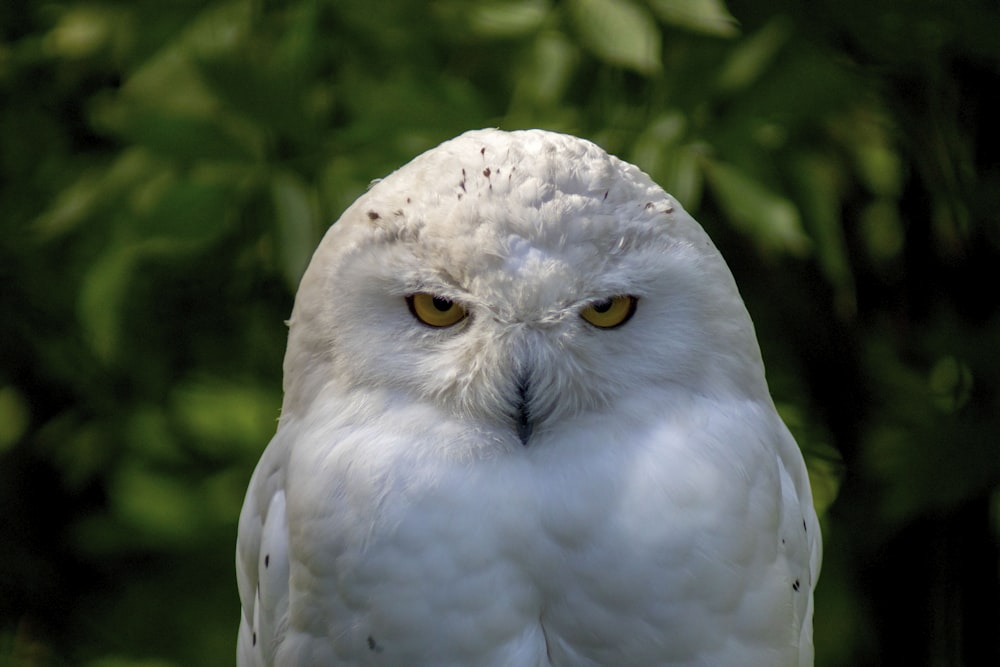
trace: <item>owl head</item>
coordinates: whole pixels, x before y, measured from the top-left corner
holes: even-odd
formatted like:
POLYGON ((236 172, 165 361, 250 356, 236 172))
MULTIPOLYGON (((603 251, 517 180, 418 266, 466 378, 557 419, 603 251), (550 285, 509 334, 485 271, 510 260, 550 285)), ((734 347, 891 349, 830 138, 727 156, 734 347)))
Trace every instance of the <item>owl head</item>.
POLYGON ((697 222, 668 194, 640 170, 580 138, 540 130, 512 131, 472 130, 425 153, 369 188, 327 232, 302 279, 291 318, 285 373, 283 420, 306 414, 315 400, 337 400, 338 393, 420 405, 447 421, 488 432, 509 447, 542 443, 547 433, 580 415, 629 414, 630 406, 654 404, 658 411, 682 410, 692 396, 769 399, 753 327, 725 261, 697 222))

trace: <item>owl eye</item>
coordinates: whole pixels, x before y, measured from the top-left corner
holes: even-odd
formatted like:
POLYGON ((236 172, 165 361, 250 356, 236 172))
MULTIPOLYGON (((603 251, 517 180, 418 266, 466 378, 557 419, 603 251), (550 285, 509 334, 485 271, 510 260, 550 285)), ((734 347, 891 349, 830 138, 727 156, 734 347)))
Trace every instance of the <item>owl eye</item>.
POLYGON ((592 302, 581 311, 581 317, 589 323, 599 328, 609 329, 623 325, 632 317, 636 309, 637 297, 626 295, 619 295, 592 302))
POLYGON ((412 315, 421 322, 429 326, 439 328, 449 327, 456 324, 467 316, 467 312, 465 308, 448 299, 427 293, 420 292, 404 297, 412 315))

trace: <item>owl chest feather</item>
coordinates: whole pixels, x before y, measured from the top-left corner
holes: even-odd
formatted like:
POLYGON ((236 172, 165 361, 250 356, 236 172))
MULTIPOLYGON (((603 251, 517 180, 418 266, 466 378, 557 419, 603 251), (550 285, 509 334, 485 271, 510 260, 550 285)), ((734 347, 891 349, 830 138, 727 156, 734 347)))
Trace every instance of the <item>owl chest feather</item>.
POLYGON ((746 422, 733 431, 746 441, 733 452, 726 421, 714 418, 692 430, 688 415, 683 423, 661 423, 633 429, 626 440, 611 426, 581 420, 555 434, 543 434, 531 446, 484 457, 429 457, 411 435, 396 442, 382 434, 382 453, 374 458, 364 448, 364 433, 328 449, 317 447, 290 465, 288 514, 299 529, 290 535, 291 627, 310 610, 302 641, 319 641, 344 664, 423 665, 606 665, 797 664, 793 583, 800 565, 788 557, 788 525, 779 460, 765 452, 766 437, 746 438, 746 422), (296 472, 312 473, 297 486, 296 472))

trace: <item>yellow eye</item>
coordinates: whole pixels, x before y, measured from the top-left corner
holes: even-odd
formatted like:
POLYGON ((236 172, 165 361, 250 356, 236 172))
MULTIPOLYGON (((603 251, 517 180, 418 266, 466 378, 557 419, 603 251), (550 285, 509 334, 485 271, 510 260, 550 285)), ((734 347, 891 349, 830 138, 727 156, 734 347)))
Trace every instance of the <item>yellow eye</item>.
POLYGON ((466 309, 451 300, 426 293, 416 293, 406 297, 406 302, 413 316, 426 325, 433 327, 440 328, 453 326, 466 317, 467 313, 466 309))
POLYGON ((629 320, 636 310, 637 298, 629 295, 619 295, 596 301, 591 303, 581 311, 581 317, 589 323, 599 328, 609 329, 621 326, 629 320))

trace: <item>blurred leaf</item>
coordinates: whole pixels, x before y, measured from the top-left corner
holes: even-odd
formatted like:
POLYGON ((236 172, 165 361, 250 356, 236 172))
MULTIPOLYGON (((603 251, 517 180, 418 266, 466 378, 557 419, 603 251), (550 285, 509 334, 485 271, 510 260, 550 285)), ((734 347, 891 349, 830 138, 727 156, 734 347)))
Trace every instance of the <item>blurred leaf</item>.
POLYGON ((902 191, 903 176, 898 154, 890 146, 872 139, 859 141, 857 147, 857 157, 860 176, 873 193, 887 197, 898 197, 902 191))
POLYGON ((703 176, 700 164, 703 156, 703 150, 700 145, 692 144, 687 144, 679 147, 668 155, 662 166, 663 182, 669 185, 671 194, 688 210, 693 210, 700 205, 703 187, 703 176))
POLYGON ((804 154, 792 161, 792 178, 796 181, 798 198, 801 203, 803 216, 815 242, 814 246, 823 274, 836 291, 837 309, 843 317, 853 316, 856 310, 855 282, 849 260, 840 207, 841 198, 839 190, 838 173, 834 162, 824 155, 804 154))
POLYGON ((579 50, 562 32, 547 30, 539 34, 534 42, 529 57, 531 65, 520 69, 514 100, 512 113, 517 113, 526 102, 530 102, 531 106, 537 105, 548 106, 557 104, 564 94, 579 59, 579 50))
POLYGON ((56 25, 45 37, 45 47, 48 52, 60 58, 79 59, 90 57, 111 46, 112 42, 120 40, 124 31, 131 26, 126 26, 124 12, 116 11, 112 6, 92 4, 70 6, 60 17, 56 25))
POLYGON ((302 73, 291 69, 282 63, 262 62, 249 67, 244 53, 237 53, 224 57, 197 60, 197 66, 201 76, 227 108, 228 115, 238 114, 253 122, 253 135, 258 138, 258 145, 263 144, 264 133, 270 133, 271 139, 277 133, 305 141, 316 137, 316 127, 305 110, 305 90, 302 73))
POLYGON ((84 488, 112 467, 118 453, 113 433, 109 432, 108 423, 86 418, 77 411, 63 413, 45 423, 36 434, 32 444, 60 469, 62 482, 66 487, 77 491, 84 488))
POLYGON ((657 16, 665 22, 688 30, 723 37, 733 37, 739 33, 738 22, 729 12, 722 0, 649 0, 650 7, 657 16))
POLYGON ((973 377, 971 370, 967 364, 961 362, 952 356, 945 356, 937 361, 931 369, 928 382, 933 402, 938 408, 947 413, 955 413, 968 403, 972 393, 973 377))
POLYGON ((163 155, 182 160, 205 158, 245 160, 260 154, 259 138, 248 128, 221 114, 215 92, 202 80, 196 62, 201 59, 217 57, 230 51, 244 39, 249 25, 250 2, 215 2, 201 12, 179 36, 134 70, 115 94, 103 94, 92 107, 91 116, 96 126, 124 137, 163 155))
POLYGON ((174 114, 186 117, 207 118, 218 112, 217 101, 213 91, 204 84, 200 77, 190 52, 178 43, 173 43, 152 58, 146 61, 130 75, 113 99, 106 96, 99 97, 95 109, 98 126, 114 124, 128 107, 154 110, 163 115, 174 114))
POLYGON ((164 467, 181 465, 187 460, 188 451, 170 422, 168 408, 162 405, 140 405, 133 408, 124 425, 124 431, 130 455, 140 457, 151 464, 164 467))
POLYGON ((551 10, 551 3, 547 0, 495 0, 486 2, 468 3, 470 29, 474 32, 485 37, 516 37, 539 29, 551 10))
POLYGON ((84 173, 70 186, 59 192, 55 202, 36 219, 35 226, 40 235, 46 239, 58 236, 72 229, 83 220, 90 215, 103 198, 101 186, 106 172, 101 169, 91 169, 84 173))
POLYGON ((0 454, 15 444, 23 435, 29 422, 29 408, 20 392, 14 386, 0 386, 0 454))
POLYGON ((822 518, 838 496, 844 473, 844 467, 837 451, 828 445, 827 449, 830 455, 824 457, 806 455, 807 469, 810 485, 813 497, 813 504, 819 517, 822 518))
POLYGON ((220 454, 229 449, 259 451, 272 436, 276 428, 281 401, 278 389, 268 390, 249 384, 217 379, 193 380, 176 387, 171 397, 171 410, 187 433, 195 440, 190 445, 195 449, 220 454))
POLYGON ((689 123, 685 115, 680 110, 670 109, 658 116, 636 139, 630 159, 646 172, 688 210, 695 210, 699 203, 702 186, 701 161, 701 148, 696 144, 689 143, 688 134, 689 123))
POLYGON ((234 209, 234 198, 231 189, 218 185, 199 182, 192 179, 171 183, 161 197, 157 198, 151 209, 138 220, 146 247, 164 241, 183 245, 190 249, 195 249, 208 243, 218 237, 227 227, 231 220, 234 209))
MULTIPOLYGON (((230 465, 229 467, 206 478, 201 488, 202 500, 206 512, 221 524, 227 522, 235 522, 239 515, 246 493, 248 481, 247 470, 241 465, 230 465)), ((258 445, 257 449, 247 452, 249 460, 256 461, 265 444, 262 440, 258 445)))
POLYGON ((297 289, 300 280, 318 242, 320 226, 317 197, 314 190, 292 172, 282 171, 274 174, 271 183, 271 191, 276 213, 277 234, 282 271, 288 285, 293 290, 297 289))
MULTIPOLYGON (((164 471, 149 469, 133 461, 118 468, 110 490, 111 498, 117 517, 133 535, 119 538, 129 542, 167 547, 179 546, 194 539, 202 529, 203 524, 207 521, 199 496, 187 480, 164 471)), ((116 548, 111 543, 107 548, 116 548)))
POLYGON ((204 540, 206 536, 234 523, 246 484, 246 473, 232 468, 210 475, 197 476, 183 473, 178 468, 159 468, 132 457, 115 467, 107 488, 112 512, 89 517, 78 525, 75 536, 79 549, 96 557, 151 550, 163 552, 182 552, 204 540))
POLYGON ((770 21, 756 33, 742 40, 731 51, 716 78, 716 85, 720 91, 731 93, 744 89, 760 79, 765 71, 771 64, 790 36, 792 28, 787 19, 779 16, 770 21))
POLYGON ((894 202, 879 198, 866 205, 861 211, 859 228, 864 247, 870 258, 882 264, 898 258, 904 247, 905 241, 905 231, 903 223, 899 216, 898 206, 894 202))
POLYGON ((781 417, 795 437, 806 463, 815 508, 821 520, 827 510, 837 498, 844 475, 844 463, 838 451, 831 444, 832 436, 813 415, 808 415, 801 406, 787 402, 776 402, 776 407, 781 417))
POLYGON ((261 157, 262 149, 260 139, 246 132, 236 134, 240 127, 221 115, 208 117, 179 115, 175 112, 147 108, 131 107, 122 111, 115 128, 120 136, 165 158, 186 162, 202 160, 229 160, 239 162, 250 161, 261 157))
POLYGON ((188 24, 182 33, 173 44, 182 52, 195 54, 200 57, 209 57, 232 51, 244 43, 254 27, 255 12, 259 11, 252 2, 244 0, 218 0, 210 3, 204 3, 204 7, 188 24))
POLYGON ((798 256, 807 255, 812 245, 803 230, 798 210, 793 202, 775 193, 737 168, 716 161, 706 161, 706 175, 718 202, 734 226, 750 236, 761 249, 770 252, 777 251, 798 256))
POLYGON ((122 302, 130 283, 129 279, 137 257, 136 248, 129 246, 116 246, 94 263, 84 277, 78 302, 78 315, 86 341, 99 359, 107 363, 115 358, 121 330, 120 326, 122 302))
POLYGON ((643 74, 649 75, 661 70, 661 36, 656 22, 646 9, 629 0, 568 0, 567 6, 582 41, 596 56, 611 64, 632 69, 643 74))
POLYGON ((663 164, 676 149, 686 135, 688 124, 685 115, 678 110, 672 109, 662 113, 654 119, 636 139, 630 159, 647 172, 661 185, 671 192, 672 185, 662 176, 663 164))
MULTIPOLYGON (((299 87, 314 74, 317 58, 328 38, 323 28, 322 17, 325 8, 323 3, 313 2, 298 2, 290 6, 283 16, 282 29, 274 36, 273 61, 276 72, 294 80, 299 87)), ((249 33, 248 38, 241 40, 244 51, 252 55, 261 50, 258 45, 259 25, 254 25, 254 10, 252 6, 247 28, 249 33)))
POLYGON ((34 226, 43 240, 52 240, 69 232, 85 221, 117 207, 126 193, 131 193, 143 183, 162 171, 162 165, 146 149, 130 148, 120 152, 108 168, 92 168, 85 171, 69 186, 62 190, 55 199, 54 203, 35 219, 34 226))

